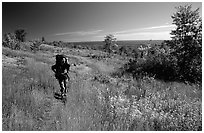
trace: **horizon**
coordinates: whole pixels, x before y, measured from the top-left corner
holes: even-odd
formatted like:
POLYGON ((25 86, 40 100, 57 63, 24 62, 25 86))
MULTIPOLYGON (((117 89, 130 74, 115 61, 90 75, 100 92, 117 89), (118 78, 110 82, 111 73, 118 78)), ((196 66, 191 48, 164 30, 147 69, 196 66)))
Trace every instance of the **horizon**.
POLYGON ((127 2, 123 3, 117 2, 95 2, 61 2, 55 3, 47 2, 2 2, 2 35, 6 33, 11 33, 20 28, 25 29, 28 34, 26 35, 27 40, 33 40, 40 39, 44 37, 46 41, 50 42, 54 41, 73 42, 82 42, 103 41, 105 36, 109 34, 113 34, 117 39, 119 41, 153 40, 170 40, 171 38, 170 32, 176 27, 172 23, 171 15, 176 12, 175 7, 182 5, 191 4, 193 10, 200 8, 200 14, 202 14, 202 2, 127 2))
MULTIPOLYGON (((62 42, 67 43, 80 43, 93 42, 104 42, 104 40, 100 40, 96 41, 95 40, 91 41, 80 41, 66 42, 62 41, 62 42)), ((131 42, 138 41, 166 41, 164 40, 150 40, 146 39, 148 40, 117 40, 116 43, 118 42, 127 41, 133 41, 131 42)), ((58 40, 57 42, 59 42, 58 40)), ((169 40, 170 40, 170 39, 169 38, 169 40)))

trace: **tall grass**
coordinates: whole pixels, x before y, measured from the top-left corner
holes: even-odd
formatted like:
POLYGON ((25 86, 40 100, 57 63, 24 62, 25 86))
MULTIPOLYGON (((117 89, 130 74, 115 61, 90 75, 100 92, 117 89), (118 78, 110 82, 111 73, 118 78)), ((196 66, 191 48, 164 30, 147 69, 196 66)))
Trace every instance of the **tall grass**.
POLYGON ((59 91, 59 86, 57 81, 54 77, 49 65, 43 62, 40 62, 32 58, 25 58, 25 69, 19 69, 20 72, 18 73, 17 69, 12 71, 10 69, 4 69, 3 72, 3 130, 100 130, 98 123, 99 121, 99 107, 99 103, 97 99, 97 94, 96 90, 92 89, 93 85, 88 81, 87 82, 86 77, 77 77, 73 74, 71 74, 71 80, 69 84, 69 92, 67 98, 68 98, 65 107, 62 102, 57 100, 53 96, 53 92, 59 91))
POLYGON ((28 113, 28 111, 32 111, 34 109, 31 107, 35 107, 35 104, 30 92, 28 89, 24 89, 28 87, 26 84, 23 83, 28 82, 28 81, 19 75, 10 70, 3 70, 2 83, 2 126, 3 130, 28 130, 32 129, 32 122, 25 122, 29 119, 32 121, 32 117, 31 120, 30 117, 28 113))
POLYGON ((187 130, 193 131, 202 130, 202 110, 201 91, 199 86, 193 86, 182 84, 175 83, 171 84, 160 82, 152 78, 145 78, 140 81, 131 80, 127 81, 119 81, 115 84, 118 85, 118 89, 108 88, 103 94, 104 100, 103 102, 105 113, 103 121, 103 126, 105 130, 136 130, 141 131, 145 130, 164 131, 182 131, 187 130))
POLYGON ((45 96, 50 90, 54 88, 54 84, 53 79, 52 79, 47 71, 46 65, 41 65, 44 63, 35 63, 37 62, 31 59, 29 57, 25 69, 21 68, 21 69, 17 68, 13 70, 9 68, 7 69, 3 69, 3 79, 2 83, 3 83, 2 89, 3 95, 2 93, 3 103, 2 101, 3 109, 3 130, 41 130, 39 122, 40 123, 39 119, 44 116, 43 111, 47 105, 44 105, 45 101, 38 103, 36 99, 36 97, 40 98, 42 96, 45 96), (39 92, 40 93, 35 93, 35 92, 39 92), (36 94, 38 95, 33 95, 36 94))
POLYGON ((30 77, 32 81, 34 86, 36 85, 38 86, 37 89, 42 89, 45 91, 43 92, 53 91, 54 88, 57 87, 57 83, 55 79, 51 70, 51 67, 47 64, 43 62, 38 62, 34 60, 36 59, 28 58, 27 60, 28 74, 32 77, 30 77))
POLYGON ((57 81, 54 77, 50 68, 51 64, 47 64, 49 59, 43 59, 39 60, 34 54, 32 59, 31 56, 26 56, 23 68, 3 68, 2 87, 2 126, 3 130, 57 130, 82 131, 99 130, 106 131, 145 130, 163 130, 167 131, 171 130, 202 130, 202 99, 201 86, 197 85, 190 85, 175 82, 167 83, 160 81, 148 77, 138 80, 131 78, 114 78, 104 74, 85 73, 75 75, 74 73, 70 73, 69 91, 67 95, 67 103, 64 105, 53 97, 53 91, 59 91, 59 86, 57 81))

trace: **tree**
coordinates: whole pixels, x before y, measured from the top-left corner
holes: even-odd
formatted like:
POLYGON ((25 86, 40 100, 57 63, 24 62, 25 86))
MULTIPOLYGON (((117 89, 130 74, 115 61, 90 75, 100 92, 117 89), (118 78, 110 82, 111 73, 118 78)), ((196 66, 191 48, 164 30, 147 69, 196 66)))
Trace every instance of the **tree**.
POLYGON ((45 42, 45 38, 43 36, 41 41, 44 42, 45 42))
POLYGON ((25 38, 27 33, 26 32, 24 29, 17 29, 19 30, 15 30, 15 35, 17 40, 21 42, 25 42, 25 38))
POLYGON ((185 78, 189 79, 196 71, 197 75, 199 72, 201 75, 201 70, 202 50, 202 20, 200 16, 199 15, 199 8, 193 11, 191 5, 184 5, 186 6, 182 6, 176 7, 177 11, 177 12, 172 15, 173 22, 176 26, 176 30, 172 30, 171 35, 173 35, 172 40, 174 43, 171 47, 173 50, 172 54, 176 56, 178 60, 178 65, 180 69, 181 78, 185 78), (196 67, 200 65, 200 68, 196 67))
POLYGON ((17 40, 15 34, 13 33, 6 33, 8 34, 4 34, 3 46, 8 47, 15 50, 18 49, 20 49, 19 41, 17 40))
POLYGON ((114 35, 110 34, 106 36, 105 37, 105 41, 104 39, 105 44, 104 49, 110 53, 113 49, 112 50, 112 46, 114 46, 116 41, 116 37, 115 39, 114 35))

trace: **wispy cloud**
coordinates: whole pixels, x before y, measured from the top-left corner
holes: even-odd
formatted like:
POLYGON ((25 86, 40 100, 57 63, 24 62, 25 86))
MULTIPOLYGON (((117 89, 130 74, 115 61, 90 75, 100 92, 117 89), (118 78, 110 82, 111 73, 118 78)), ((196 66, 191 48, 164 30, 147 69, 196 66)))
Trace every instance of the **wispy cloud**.
POLYGON ((157 29, 168 28, 172 28, 176 26, 174 25, 163 25, 159 26, 152 27, 142 28, 145 30, 157 29))
POLYGON ((170 39, 170 31, 159 31, 155 32, 143 32, 131 33, 119 34, 115 35, 117 39, 118 38, 120 40, 146 40, 150 39, 157 40, 163 40, 170 39))
MULTIPOLYGON (((118 41, 119 40, 146 40, 150 39, 157 40, 165 40, 170 39, 170 31, 142 31, 138 32, 124 33, 118 34, 114 34, 118 41)), ((96 38, 100 38, 102 39, 106 36, 98 35, 100 36, 95 36, 96 38)))
POLYGON ((113 32, 113 34, 122 34, 127 33, 138 32, 141 31, 139 32, 143 31, 155 29, 159 29, 172 28, 176 26, 174 25, 161 25, 159 26, 149 27, 134 29, 126 30, 113 32))
POLYGON ((69 32, 61 33, 57 33, 54 35, 58 36, 69 35, 82 36, 89 35, 93 35, 98 33, 102 31, 103 30, 94 30, 90 31, 81 31, 69 32))
POLYGON ((143 35, 157 35, 168 34, 171 32, 166 31, 163 31, 159 32, 145 32, 131 33, 121 34, 117 34, 116 37, 119 37, 124 36, 122 37, 126 36, 130 36, 143 35))
MULTIPOLYGON (((109 34, 112 34, 119 40, 146 40, 150 39, 157 40, 165 40, 170 39, 171 35, 170 34, 171 30, 175 28, 177 26, 173 25, 168 24, 164 25, 148 27, 134 29, 124 30, 113 32, 109 34)), ((106 35, 110 33, 105 33, 105 34, 96 35, 93 37, 97 38, 104 39, 105 35, 106 35)))

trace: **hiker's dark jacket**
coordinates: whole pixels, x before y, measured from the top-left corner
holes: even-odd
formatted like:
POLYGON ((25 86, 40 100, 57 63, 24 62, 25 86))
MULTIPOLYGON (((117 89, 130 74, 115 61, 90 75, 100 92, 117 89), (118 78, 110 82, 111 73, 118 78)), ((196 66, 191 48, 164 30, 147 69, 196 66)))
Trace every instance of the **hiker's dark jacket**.
POLYGON ((67 62, 62 65, 60 64, 56 64, 52 66, 52 69, 55 73, 55 77, 59 80, 64 80, 68 78, 69 78, 68 74, 70 67, 70 66, 67 62))

